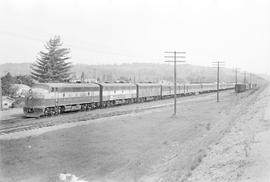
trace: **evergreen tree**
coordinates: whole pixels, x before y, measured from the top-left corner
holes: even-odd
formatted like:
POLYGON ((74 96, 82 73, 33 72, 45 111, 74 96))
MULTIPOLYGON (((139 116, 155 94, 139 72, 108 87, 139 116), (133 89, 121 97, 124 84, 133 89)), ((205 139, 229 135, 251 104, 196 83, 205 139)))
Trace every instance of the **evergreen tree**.
POLYGON ((34 83, 34 82, 30 75, 19 75, 14 77, 16 85, 17 84, 23 84, 27 85, 31 87, 34 83))
POLYGON ((81 82, 84 83, 85 81, 85 74, 86 73, 82 72, 81 77, 81 82))
POLYGON ((63 44, 61 41, 59 36, 55 36, 55 37, 50 39, 45 45, 46 52, 40 51, 38 58, 37 56, 37 61, 31 67, 32 71, 31 74, 32 78, 42 83, 47 82, 64 82, 69 80, 71 72, 70 74, 71 63, 69 62, 65 62, 71 57, 67 56, 70 52, 70 50, 66 48, 61 48, 63 44))
POLYGON ((16 88, 12 87, 12 84, 16 83, 15 82, 15 80, 13 76, 8 72, 5 76, 1 77, 1 81, 2 83, 1 85, 2 89, 1 87, 2 91, 2 95, 6 96, 10 96, 13 97, 17 90, 16 88))

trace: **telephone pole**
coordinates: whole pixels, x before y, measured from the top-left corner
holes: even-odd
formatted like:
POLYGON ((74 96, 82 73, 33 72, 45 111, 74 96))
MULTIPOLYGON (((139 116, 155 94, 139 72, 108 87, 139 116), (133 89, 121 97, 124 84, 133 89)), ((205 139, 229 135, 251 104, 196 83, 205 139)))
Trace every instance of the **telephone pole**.
POLYGON ((3 108, 2 107, 2 81, 0 76, 0 110, 1 112, 3 108))
POLYGON ((246 72, 244 72, 244 84, 246 84, 246 72))
POLYGON ((235 84, 239 83, 238 82, 238 74, 237 76, 238 72, 238 68, 236 66, 235 71, 235 84))
POLYGON ((252 75, 253 74, 249 73, 250 78, 249 79, 249 89, 252 89, 252 75))
POLYGON ((218 65, 216 65, 217 69, 217 102, 219 102, 219 86, 220 72, 219 74, 220 70, 220 64, 224 63, 225 62, 218 61, 217 62, 213 62, 213 63, 218 65))
POLYGON ((187 53, 185 52, 177 52, 175 51, 171 52, 167 51, 169 52, 165 52, 165 54, 173 54, 170 56, 165 56, 165 58, 173 58, 173 61, 169 60, 165 60, 165 62, 173 62, 174 64, 174 115, 176 115, 176 98, 177 94, 176 93, 176 86, 177 88, 176 81, 177 83, 176 78, 177 74, 176 73, 176 63, 179 62, 186 62, 184 61, 177 61, 177 58, 187 58, 184 56, 177 56, 177 54, 184 55, 187 53))

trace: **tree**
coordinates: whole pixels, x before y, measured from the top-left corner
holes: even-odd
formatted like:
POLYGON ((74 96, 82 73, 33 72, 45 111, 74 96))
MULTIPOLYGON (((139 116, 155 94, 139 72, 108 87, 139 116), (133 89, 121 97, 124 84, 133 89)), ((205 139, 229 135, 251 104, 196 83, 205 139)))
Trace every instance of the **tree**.
POLYGON ((7 96, 9 96, 13 97, 16 92, 17 92, 17 88, 12 87, 12 84, 16 83, 15 82, 15 80, 10 73, 7 73, 5 76, 1 77, 1 81, 2 83, 1 85, 2 89, 1 87, 2 91, 2 95, 7 96))
POLYGON ((84 83, 85 81, 85 74, 86 73, 82 72, 81 77, 81 82, 84 83))
POLYGON ((19 75, 14 77, 16 85, 17 84, 23 84, 27 85, 31 87, 34 83, 32 78, 30 77, 32 76, 26 75, 19 75))
POLYGON ((69 80, 71 72, 70 74, 71 63, 66 61, 71 58, 67 55, 70 53, 70 50, 66 48, 61 48, 63 44, 61 41, 59 36, 55 36, 55 37, 50 39, 44 46, 47 51, 46 52, 40 51, 38 58, 37 56, 37 61, 31 67, 32 71, 31 74, 32 78, 38 81, 39 82, 64 82, 69 80))

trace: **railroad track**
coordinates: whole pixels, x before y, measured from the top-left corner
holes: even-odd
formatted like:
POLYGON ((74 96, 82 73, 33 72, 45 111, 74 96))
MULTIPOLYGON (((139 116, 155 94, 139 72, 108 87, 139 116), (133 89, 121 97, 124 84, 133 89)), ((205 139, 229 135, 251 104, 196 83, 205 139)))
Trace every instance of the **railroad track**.
POLYGON ((165 107, 172 105, 173 104, 161 104, 163 105, 158 105, 150 107, 145 107, 127 110, 123 109, 117 111, 113 111, 98 113, 94 113, 90 114, 91 110, 89 113, 84 113, 87 115, 77 117, 67 118, 70 113, 66 114, 61 117, 61 116, 52 117, 48 118, 34 119, 28 120, 28 122, 23 122, 22 124, 18 124, 13 126, 1 127, 0 131, 0 135, 8 134, 16 132, 29 130, 41 128, 45 127, 49 127, 61 124, 68 123, 81 122, 79 121, 92 120, 102 118, 110 117, 128 114, 141 112, 147 110, 155 109, 165 107), (50 120, 54 120, 55 121, 50 121, 50 120), (63 117, 64 121, 62 119, 63 117))
MULTIPOLYGON (((154 105, 149 106, 146 102, 144 105, 138 104, 131 104, 136 107, 125 108, 124 106, 120 107, 110 107, 111 110, 107 110, 106 108, 102 109, 97 109, 89 111, 80 112, 72 113, 66 113, 62 115, 47 117, 43 117, 39 119, 33 118, 25 118, 23 117, 6 120, 1 120, 0 131, 0 135, 4 135, 17 132, 30 130, 42 128, 46 127, 50 127, 66 123, 71 123, 102 118, 110 117, 128 114, 141 112, 143 111, 161 108, 170 106, 174 105, 169 101, 162 103, 162 101, 156 101, 160 104, 154 105)), ((185 102, 189 102, 199 98, 195 96, 186 97, 186 99, 181 101, 181 103, 185 102)), ((214 96, 214 94, 212 93, 202 95, 201 99, 207 100, 214 99, 211 97, 206 97, 210 95, 214 96)))

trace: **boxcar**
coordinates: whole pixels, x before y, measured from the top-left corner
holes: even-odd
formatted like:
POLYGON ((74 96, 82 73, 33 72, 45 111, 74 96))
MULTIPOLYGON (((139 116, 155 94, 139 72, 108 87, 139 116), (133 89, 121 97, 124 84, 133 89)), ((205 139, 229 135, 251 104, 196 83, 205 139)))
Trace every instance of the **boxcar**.
POLYGON ((243 92, 247 90, 247 85, 245 84, 235 84, 235 92, 238 93, 243 92))

